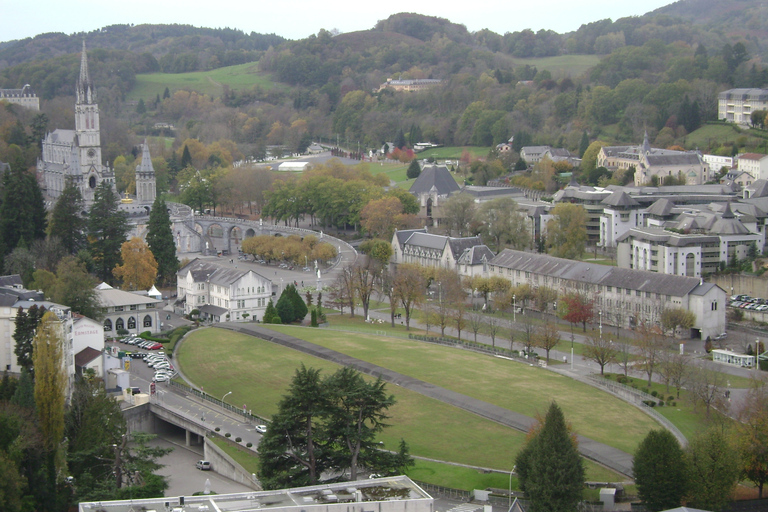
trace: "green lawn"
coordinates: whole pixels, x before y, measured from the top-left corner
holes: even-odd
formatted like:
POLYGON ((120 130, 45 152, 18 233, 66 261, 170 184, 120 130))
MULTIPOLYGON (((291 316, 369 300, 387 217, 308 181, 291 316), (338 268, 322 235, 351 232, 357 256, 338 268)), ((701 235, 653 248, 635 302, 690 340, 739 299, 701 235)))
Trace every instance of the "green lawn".
POLYGON ((560 74, 576 77, 582 74, 599 63, 600 57, 596 55, 563 55, 561 56, 525 59, 519 58, 512 58, 515 67, 527 65, 535 67, 539 70, 549 70, 552 74, 556 76, 560 74))
POLYGON ((474 158, 483 158, 487 156, 490 149, 489 147, 481 147, 467 146, 465 147, 445 147, 429 149, 418 153, 416 157, 420 160, 425 160, 431 157, 435 158, 437 160, 444 160, 448 159, 453 160, 459 160, 465 150, 471 154, 474 158))
POLYGON ((545 413, 550 402, 554 400, 560 404, 568 420, 578 433, 633 454, 642 437, 651 429, 659 427, 657 423, 634 407, 589 386, 543 369, 463 350, 409 340, 368 335, 350 335, 337 332, 287 326, 274 326, 275 330, 289 334, 424 381, 533 417, 545 413), (596 410, 600 410, 601 421, 596 422, 594 416, 596 410))
POLYGON ((249 449, 243 446, 236 446, 233 442, 225 440, 218 436, 213 436, 208 439, 215 444, 231 457, 247 471, 253 474, 258 472, 258 458, 251 449, 249 449))
POLYGON ((270 76, 259 71, 257 62, 243 64, 206 71, 176 74, 170 73, 162 73, 140 74, 136 75, 136 83, 127 96, 127 100, 137 100, 141 98, 148 100, 156 98, 158 93, 162 98, 166 86, 172 92, 182 89, 188 89, 212 96, 221 96, 225 84, 233 90, 251 90, 255 85, 267 90, 275 86, 270 76))

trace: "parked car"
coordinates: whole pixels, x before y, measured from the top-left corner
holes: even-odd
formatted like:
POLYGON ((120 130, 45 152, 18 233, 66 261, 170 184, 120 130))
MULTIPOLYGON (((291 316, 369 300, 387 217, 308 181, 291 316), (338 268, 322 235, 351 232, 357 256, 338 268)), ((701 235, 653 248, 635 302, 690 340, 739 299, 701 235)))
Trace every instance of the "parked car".
POLYGON ((169 381, 171 377, 168 375, 164 373, 156 373, 153 378, 153 382, 165 382, 169 381))
POLYGON ((721 340, 726 339, 727 335, 728 334, 724 332, 722 333, 717 335, 714 339, 717 340, 721 340))
POLYGON ((206 471, 211 470, 211 464, 209 461, 203 460, 199 460, 196 464, 196 468, 200 470, 206 471))
POLYGON ((265 425, 256 425, 255 428, 256 431, 262 434, 266 433, 267 429, 267 426, 265 425))

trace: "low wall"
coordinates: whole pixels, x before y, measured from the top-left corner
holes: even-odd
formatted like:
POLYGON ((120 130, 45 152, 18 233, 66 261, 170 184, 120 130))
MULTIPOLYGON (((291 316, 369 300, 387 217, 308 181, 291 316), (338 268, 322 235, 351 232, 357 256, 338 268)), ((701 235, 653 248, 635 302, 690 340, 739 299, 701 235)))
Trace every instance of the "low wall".
POLYGON ((216 473, 256 490, 262 490, 261 486, 257 479, 250 473, 249 473, 220 448, 207 437, 204 440, 204 458, 211 462, 212 470, 216 473))
POLYGON ((140 432, 155 433, 155 415, 150 411, 150 407, 149 403, 143 403, 143 404, 127 408, 122 411, 123 415, 126 420, 128 432, 140 432))

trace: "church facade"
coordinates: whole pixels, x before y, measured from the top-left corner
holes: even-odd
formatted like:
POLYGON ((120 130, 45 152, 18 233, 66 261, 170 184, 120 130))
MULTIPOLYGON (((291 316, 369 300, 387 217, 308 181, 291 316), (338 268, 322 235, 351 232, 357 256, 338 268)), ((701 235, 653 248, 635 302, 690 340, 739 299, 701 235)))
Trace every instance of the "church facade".
POLYGON ((100 134, 99 110, 95 89, 89 75, 86 48, 83 41, 80 74, 76 85, 75 130, 58 129, 48 133, 42 143, 42 155, 37 164, 39 180, 47 201, 52 206, 61 194, 67 182, 72 181, 80 191, 87 207, 93 203, 95 190, 103 181, 115 186, 115 172, 107 165, 103 165, 100 134))

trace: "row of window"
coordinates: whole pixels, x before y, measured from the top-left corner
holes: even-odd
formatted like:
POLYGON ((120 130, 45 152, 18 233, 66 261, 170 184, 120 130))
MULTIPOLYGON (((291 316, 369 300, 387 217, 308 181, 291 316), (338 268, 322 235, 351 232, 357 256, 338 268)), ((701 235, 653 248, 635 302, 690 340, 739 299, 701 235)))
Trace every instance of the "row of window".
MULTIPOLYGON (((128 330, 135 329, 137 320, 132 316, 127 319, 127 323, 123 318, 119 318, 115 320, 114 325, 115 330, 119 331, 127 328, 128 330)), ((151 315, 146 315, 143 319, 143 327, 153 327, 153 321, 151 315)), ((104 323, 104 330, 105 332, 113 330, 113 324, 111 319, 106 319, 104 323)))
MULTIPOLYGON (((147 305, 130 305, 128 310, 134 311, 133 310, 145 309, 147 305)), ((114 309, 115 312, 121 312, 126 310, 124 306, 115 306, 114 309)))

